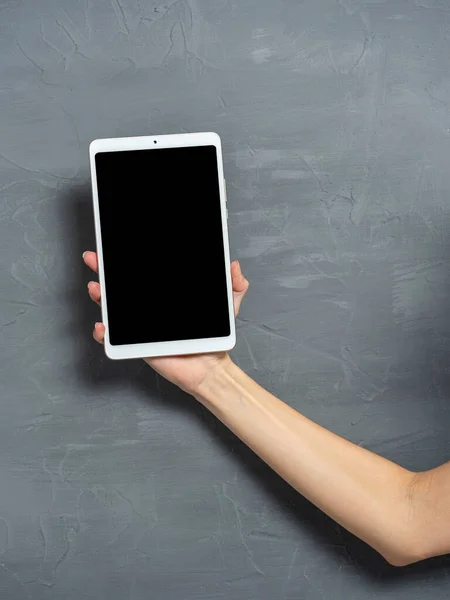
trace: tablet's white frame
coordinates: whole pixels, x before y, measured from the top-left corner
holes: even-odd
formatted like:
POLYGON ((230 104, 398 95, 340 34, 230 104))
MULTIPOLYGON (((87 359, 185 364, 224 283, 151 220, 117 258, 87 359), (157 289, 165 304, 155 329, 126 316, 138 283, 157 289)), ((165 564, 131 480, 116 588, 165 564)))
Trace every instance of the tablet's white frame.
MULTIPOLYGON (((99 139, 92 141, 89 148, 90 158, 95 228, 99 271, 99 277, 102 294, 101 303, 102 319, 106 329, 104 343, 106 355, 112 359, 126 359, 217 352, 230 350, 234 347, 236 339, 230 260, 226 200, 226 187, 223 170, 223 163, 221 143, 220 137, 216 133, 207 132, 171 135, 99 139), (217 154, 217 161, 220 196, 221 213, 229 316, 230 314, 230 335, 226 337, 126 345, 114 345, 110 343, 109 333, 107 303, 107 288, 105 284, 99 204, 98 197, 95 159, 96 153, 146 149, 156 150, 164 148, 199 147, 197 146, 215 146, 217 154)), ((136 320, 130 314, 130 327, 136 326, 136 320)))

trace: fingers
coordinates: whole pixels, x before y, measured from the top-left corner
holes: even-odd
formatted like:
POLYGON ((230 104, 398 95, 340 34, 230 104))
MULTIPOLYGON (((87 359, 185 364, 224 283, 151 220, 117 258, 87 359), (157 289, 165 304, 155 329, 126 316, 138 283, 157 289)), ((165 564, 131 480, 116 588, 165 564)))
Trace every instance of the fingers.
MULTIPOLYGON (((90 297, 95 303, 100 305, 101 297, 101 292, 99 282, 90 281, 88 284, 88 293, 90 297)), ((97 253, 90 251, 83 252, 83 260, 87 266, 97 273, 98 271, 98 264, 97 253)), ((101 344, 104 342, 105 328, 102 323, 97 322, 94 327, 93 334, 94 340, 101 344)))
MULTIPOLYGON (((231 271, 233 292, 234 308, 235 316, 238 315, 242 301, 249 287, 249 282, 244 276, 238 261, 234 261, 231 265, 231 271)), ((90 281, 88 285, 88 293, 92 301, 99 305, 101 301, 101 292, 99 282, 90 281)), ((86 265, 91 268, 94 272, 98 272, 98 264, 97 253, 88 251, 83 254, 83 259, 86 265)), ((103 343, 105 332, 105 326, 101 323, 96 323, 94 328, 93 335, 94 339, 99 343, 103 343)))
POLYGON ((233 292, 234 308, 235 316, 237 316, 239 312, 242 301, 249 287, 249 283, 244 276, 241 269, 240 265, 238 261, 234 261, 231 265, 231 271, 233 287, 233 292))
POLYGON ((97 254, 91 251, 87 251, 83 253, 83 259, 86 265, 90 268, 95 272, 98 273, 98 263, 97 254))
POLYGON ((101 344, 103 344, 104 340, 105 330, 104 324, 97 322, 94 327, 93 334, 93 336, 94 340, 101 344))
POLYGON ((231 268, 232 281, 233 287, 233 291, 237 293, 244 293, 248 288, 249 284, 242 273, 239 261, 232 261, 231 268))
MULTIPOLYGON (((241 269, 239 262, 236 259, 231 265, 231 270, 233 289, 234 293, 245 293, 250 285, 243 275, 241 269)), ((98 262, 97 253, 90 251, 83 252, 83 260, 87 266, 97 273, 98 271, 98 262)), ((96 297, 90 296, 94 301, 98 303, 100 299, 100 288, 93 290, 96 294, 96 297)), ((90 282, 88 286, 91 296, 91 287, 96 282, 90 282)))
MULTIPOLYGON (((83 259, 86 265, 91 268, 94 272, 98 273, 98 263, 97 254, 91 251, 87 251, 83 253, 83 259)), ((101 295, 100 294, 100 285, 96 282, 92 281, 88 283, 88 292, 90 297, 95 303, 100 304, 101 295)))
MULTIPOLYGON (((95 302, 100 305, 100 301, 101 297, 100 292, 100 285, 96 282, 91 281, 88 285, 88 292, 91 299, 95 302)), ((94 327, 93 334, 93 338, 99 343, 103 344, 105 332, 105 326, 101 323, 97 322, 94 327)))
POLYGON ((97 282, 92 281, 88 283, 88 292, 89 296, 96 304, 100 305, 101 297, 100 284, 97 282))

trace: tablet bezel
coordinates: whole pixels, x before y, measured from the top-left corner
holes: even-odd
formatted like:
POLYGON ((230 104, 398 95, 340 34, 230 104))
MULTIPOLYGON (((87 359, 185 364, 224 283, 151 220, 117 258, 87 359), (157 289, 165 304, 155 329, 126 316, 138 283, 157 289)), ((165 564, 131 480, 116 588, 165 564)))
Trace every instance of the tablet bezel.
MULTIPOLYGON (((222 150, 220 138, 215 132, 182 134, 102 139, 97 139, 92 142, 89 147, 92 182, 93 204, 100 284, 102 292, 101 304, 102 318, 105 328, 104 346, 106 355, 111 359, 126 359, 206 353, 228 351, 234 347, 236 338, 231 275, 226 200, 226 187, 223 170, 222 150), (140 150, 148 149, 157 151, 162 148, 200 147, 198 146, 215 146, 217 155, 218 179, 220 199, 228 304, 230 323, 230 335, 226 337, 145 343, 125 345, 111 345, 108 332, 107 289, 105 283, 101 229, 95 158, 96 154, 106 152, 140 150)), ((135 315, 130 315, 130 326, 136 326, 135 315)))

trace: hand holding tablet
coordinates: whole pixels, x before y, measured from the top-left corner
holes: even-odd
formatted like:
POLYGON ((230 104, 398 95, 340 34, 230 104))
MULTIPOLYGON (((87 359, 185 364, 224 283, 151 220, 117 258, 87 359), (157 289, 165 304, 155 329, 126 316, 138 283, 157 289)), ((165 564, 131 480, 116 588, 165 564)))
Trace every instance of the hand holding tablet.
MULTIPOLYGON (((216 367, 229 365, 231 361, 225 352, 207 354, 148 358, 144 358, 148 364, 164 377, 189 393, 195 395, 200 386, 207 376, 215 371, 216 367)), ((243 275, 238 261, 234 261, 231 265, 231 273, 234 309, 234 315, 237 316, 242 301, 250 285, 243 275)), ((207 277, 202 268, 202 264, 199 260, 194 267, 197 274, 196 280, 197 290, 196 296, 199 304, 203 304, 207 297, 207 277)), ((87 285, 90 298, 99 305, 101 304, 101 292, 99 283, 92 281, 87 285)), ((98 272, 98 261, 96 253, 87 251, 83 254, 84 261, 94 272, 98 272)), ((105 329, 104 323, 96 323, 93 334, 94 339, 100 343, 104 343, 105 329)), ((124 281, 123 284, 131 298, 135 298, 139 288, 139 283, 134 281, 124 281)), ((128 325, 130 329, 140 329, 140 318, 132 318, 128 325)), ((124 249, 124 260, 126 264, 134 259, 124 249)), ((159 282, 154 282, 157 288, 159 282)))

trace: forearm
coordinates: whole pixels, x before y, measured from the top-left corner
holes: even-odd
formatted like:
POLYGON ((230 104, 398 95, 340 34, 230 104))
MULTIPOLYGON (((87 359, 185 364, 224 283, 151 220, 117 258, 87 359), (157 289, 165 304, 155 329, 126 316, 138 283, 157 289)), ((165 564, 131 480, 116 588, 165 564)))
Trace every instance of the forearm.
POLYGON ((408 502, 409 491, 414 482, 414 474, 381 457, 353 444, 323 428, 306 418, 262 388, 230 361, 205 380, 196 395, 199 400, 267 463, 297 490, 339 523, 379 551, 391 562, 401 563, 414 534, 411 524, 411 512, 408 502))

